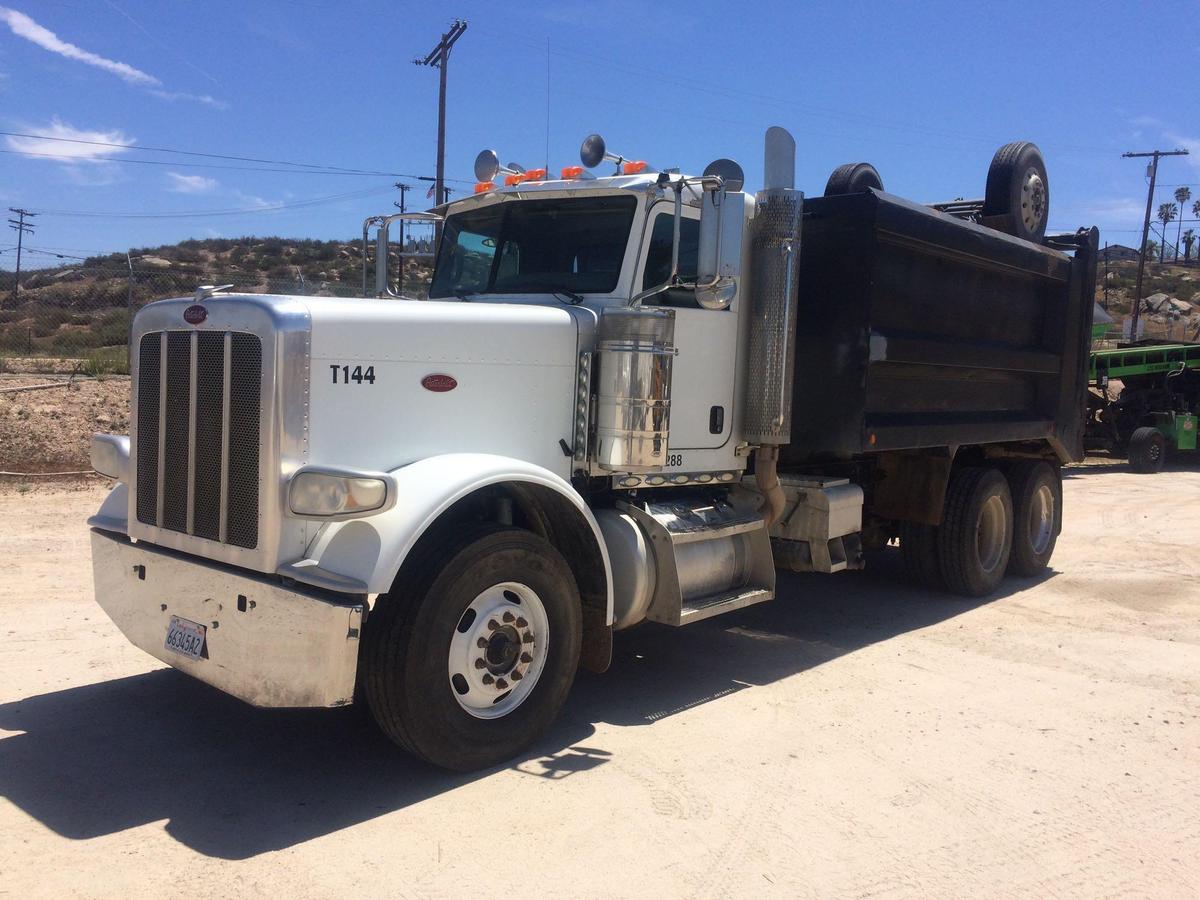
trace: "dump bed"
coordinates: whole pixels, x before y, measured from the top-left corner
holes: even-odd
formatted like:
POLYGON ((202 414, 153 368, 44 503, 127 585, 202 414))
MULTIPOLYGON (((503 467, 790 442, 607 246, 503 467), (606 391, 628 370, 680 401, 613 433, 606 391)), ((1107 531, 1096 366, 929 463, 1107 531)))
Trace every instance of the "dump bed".
POLYGON ((1064 461, 1082 456, 1082 435, 1098 234, 1095 228, 1033 244, 878 191, 805 200, 801 247, 791 442, 780 454, 785 465, 891 450, 1034 440, 1048 440, 1064 461))

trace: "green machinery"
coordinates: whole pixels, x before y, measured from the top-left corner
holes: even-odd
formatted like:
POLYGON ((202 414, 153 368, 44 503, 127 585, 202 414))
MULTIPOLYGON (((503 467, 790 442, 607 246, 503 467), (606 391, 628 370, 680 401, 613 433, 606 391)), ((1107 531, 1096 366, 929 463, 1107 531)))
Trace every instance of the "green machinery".
POLYGON ((1196 450, 1200 407, 1200 344, 1143 341, 1128 346, 1094 351, 1090 354, 1088 412, 1084 443, 1087 449, 1126 453, 1133 469, 1151 473, 1161 469, 1167 452, 1196 450), (1110 381, 1119 381, 1122 386, 1120 393, 1113 397, 1110 381))

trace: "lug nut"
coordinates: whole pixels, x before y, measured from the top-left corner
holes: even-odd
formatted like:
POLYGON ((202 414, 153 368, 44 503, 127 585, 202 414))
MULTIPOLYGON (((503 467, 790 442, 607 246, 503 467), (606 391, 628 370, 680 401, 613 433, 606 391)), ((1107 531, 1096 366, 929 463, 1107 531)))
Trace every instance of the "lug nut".
POLYGON ((530 631, 526 631, 522 636, 522 643, 533 643, 533 636, 530 631))
POLYGON ((526 620, 522 617, 518 617, 515 623, 517 628, 526 628, 528 624, 526 620))
POLYGON ((515 670, 510 673, 510 677, 515 681, 520 680, 523 676, 519 670, 515 670))
POLYGON ((496 688, 500 690, 504 690, 508 688, 508 684, 505 679, 502 678, 496 681, 496 688))
POLYGON ((493 631, 497 630, 501 625, 495 620, 493 619, 488 621, 487 626, 488 630, 493 631))
POLYGON ((511 623, 514 621, 515 617, 513 613, 509 611, 503 613, 502 619, 506 623, 511 623))
POLYGON ((485 649, 488 647, 488 643, 487 639, 481 636, 476 640, 476 646, 481 649, 485 649))
POLYGON ((494 679, 490 674, 484 674, 482 677, 482 682, 489 685, 493 683, 494 679))
POLYGON ((482 657, 475 660, 474 665, 476 669, 484 669, 487 665, 486 661, 482 657))
POLYGON ((532 658, 531 654, 527 653, 522 653, 520 657, 520 662, 527 664, 532 662, 532 658))

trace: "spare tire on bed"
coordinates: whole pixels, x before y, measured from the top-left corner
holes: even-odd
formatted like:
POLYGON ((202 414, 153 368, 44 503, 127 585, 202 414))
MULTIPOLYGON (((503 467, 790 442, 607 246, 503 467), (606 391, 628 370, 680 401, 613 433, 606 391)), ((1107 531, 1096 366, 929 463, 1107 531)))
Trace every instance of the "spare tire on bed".
POLYGON ((871 164, 862 162, 841 165, 836 168, 830 176, 824 191, 824 196, 829 196, 864 192, 869 189, 883 190, 883 184, 880 175, 871 164))
POLYGON ((988 172, 982 216, 984 224, 1026 240, 1040 241, 1046 233, 1049 205, 1049 187, 1045 163, 1038 147, 1029 141, 1019 141, 1004 145, 995 153, 988 172))

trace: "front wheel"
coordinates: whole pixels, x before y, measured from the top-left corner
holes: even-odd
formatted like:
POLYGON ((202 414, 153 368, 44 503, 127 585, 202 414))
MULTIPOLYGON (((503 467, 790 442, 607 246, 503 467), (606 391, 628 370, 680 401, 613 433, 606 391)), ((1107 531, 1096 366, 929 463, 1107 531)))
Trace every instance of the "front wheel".
POLYGON ((1158 429, 1151 427, 1139 427, 1133 433, 1129 443, 1128 458, 1133 471, 1141 473, 1156 473, 1162 469, 1166 453, 1166 440, 1158 429))
POLYGON ((462 532, 435 546, 416 549, 425 555, 404 568, 392 591, 380 597, 365 627, 365 693, 372 715, 385 734, 404 749, 438 766, 468 772, 508 760, 534 742, 554 721, 570 690, 580 655, 582 620, 579 593, 568 564, 551 544, 528 531, 498 526, 482 526, 462 532))

